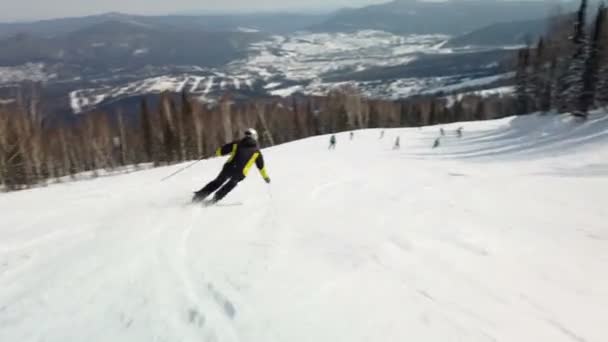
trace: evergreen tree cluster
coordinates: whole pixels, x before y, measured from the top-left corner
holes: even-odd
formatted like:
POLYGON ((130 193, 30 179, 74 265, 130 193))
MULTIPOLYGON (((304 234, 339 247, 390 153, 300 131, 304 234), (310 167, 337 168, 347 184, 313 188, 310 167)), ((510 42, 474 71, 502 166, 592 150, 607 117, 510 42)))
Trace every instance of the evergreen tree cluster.
POLYGON ((84 173, 95 175, 102 170, 114 170, 123 166, 164 165, 212 156, 218 146, 241 137, 246 128, 253 127, 259 131, 261 146, 269 146, 321 134, 327 134, 364 128, 385 127, 408 127, 463 121, 490 119, 512 115, 514 106, 512 98, 499 96, 487 98, 472 94, 450 101, 445 97, 426 96, 397 101, 367 99, 355 88, 347 86, 330 92, 327 96, 309 96, 297 95, 287 98, 261 98, 237 102, 226 96, 213 106, 191 98, 186 94, 161 94, 157 107, 152 109, 146 99, 142 99, 138 116, 134 117, 120 114, 110 115, 103 112, 81 115, 75 123, 62 125, 50 125, 31 109, 32 105, 23 104, 18 110, 0 110, 0 188, 7 190, 21 189, 36 184, 44 184, 50 179, 59 179, 84 173))
POLYGON ((588 0, 582 0, 579 9, 575 15, 555 18, 546 37, 540 38, 535 47, 527 46, 519 51, 516 65, 515 88, 515 97, 517 112, 521 114, 539 111, 543 112, 556 111, 560 113, 571 113, 578 117, 586 118, 590 110, 608 105, 608 23, 606 22, 608 11, 602 2, 598 8, 593 21, 589 26, 587 22, 588 0))

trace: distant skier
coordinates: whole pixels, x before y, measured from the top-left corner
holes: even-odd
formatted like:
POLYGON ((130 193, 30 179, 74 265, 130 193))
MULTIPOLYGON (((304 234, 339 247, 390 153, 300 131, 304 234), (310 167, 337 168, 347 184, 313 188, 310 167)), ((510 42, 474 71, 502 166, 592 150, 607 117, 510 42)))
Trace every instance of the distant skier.
POLYGON ((331 135, 330 140, 330 144, 328 149, 330 149, 331 150, 336 148, 336 144, 337 142, 336 137, 335 135, 331 135))
POLYGON ((354 138, 354 132, 350 132, 350 140, 353 140, 354 138))
POLYGON ((378 139, 383 139, 385 134, 385 132, 383 129, 380 134, 380 138, 378 139))
POLYGON ((441 136, 445 136, 445 130, 442 128, 440 128, 440 132, 441 136))
POLYGON ((218 156, 230 155, 230 157, 223 167, 217 178, 209 183, 202 189, 196 192, 193 199, 194 202, 202 202, 210 195, 215 192, 213 199, 210 200, 209 204, 214 204, 221 200, 238 185, 239 182, 245 179, 251 167, 255 164, 266 182, 270 184, 270 179, 265 168, 263 156, 258 146, 258 134, 255 129, 250 128, 246 131, 243 139, 232 142, 217 149, 216 154, 218 156))
POLYGON ((438 137, 434 142, 434 143, 432 148, 434 149, 440 146, 440 139, 442 138, 438 137))
POLYGON ((400 137, 398 136, 395 141, 395 143, 393 147, 394 150, 396 150, 400 149, 400 137))
POLYGON ((464 127, 459 127, 457 130, 457 135, 460 139, 462 137, 463 133, 462 134, 463 128, 464 127))

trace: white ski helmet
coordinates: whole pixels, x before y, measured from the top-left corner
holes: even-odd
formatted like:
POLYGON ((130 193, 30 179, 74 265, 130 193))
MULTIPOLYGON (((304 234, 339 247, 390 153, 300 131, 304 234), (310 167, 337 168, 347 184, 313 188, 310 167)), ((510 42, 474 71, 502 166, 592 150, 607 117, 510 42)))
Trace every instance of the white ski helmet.
POLYGON ((245 135, 246 137, 250 137, 257 141, 258 139, 258 134, 256 130, 252 128, 250 128, 245 131, 245 135))

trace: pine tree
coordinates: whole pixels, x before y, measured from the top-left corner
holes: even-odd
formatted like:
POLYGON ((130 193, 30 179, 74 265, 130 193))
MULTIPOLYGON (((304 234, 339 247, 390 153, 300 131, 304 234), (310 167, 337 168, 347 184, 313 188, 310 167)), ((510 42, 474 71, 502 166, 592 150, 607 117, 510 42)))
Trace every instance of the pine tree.
POLYGON ((454 121, 462 121, 464 117, 464 109, 461 100, 457 98, 452 108, 453 115, 452 116, 454 121))
POLYGON ((300 113, 297 99, 294 95, 291 98, 291 108, 292 116, 294 121, 293 134, 293 139, 301 139, 305 137, 305 133, 301 123, 300 113))
POLYGON ((574 34, 571 39, 574 47, 574 53, 568 62, 568 66, 565 74, 563 80, 562 88, 560 90, 560 97, 564 100, 558 110, 561 112, 573 111, 574 116, 583 116, 587 115, 579 110, 579 100, 583 94, 584 82, 583 77, 585 70, 586 63, 588 55, 588 42, 586 32, 586 20, 587 0, 581 0, 581 4, 577 14, 577 18, 574 27, 574 34))
POLYGON ((583 90, 579 99, 577 112, 584 116, 586 116, 589 109, 593 107, 598 79, 599 63, 601 44, 605 16, 604 5, 601 4, 596 17, 592 40, 589 50, 588 57, 586 61, 583 77, 583 90))
POLYGON ((124 115, 120 110, 117 115, 117 121, 119 137, 120 144, 119 146, 120 150, 119 161, 121 165, 126 165, 131 163, 131 159, 128 152, 130 146, 127 139, 127 131, 125 125, 124 115))
POLYGON ((349 116, 347 111, 345 107, 342 105, 340 105, 337 110, 335 115, 337 115, 337 125, 336 130, 337 132, 342 131, 351 130, 352 128, 350 124, 349 116))
POLYGON ((161 96, 159 100, 160 110, 160 132, 162 132, 162 162, 170 163, 176 160, 176 151, 178 151, 179 142, 178 135, 175 128, 173 105, 172 105, 169 93, 165 92, 161 96))
POLYGON ((142 136, 142 140, 144 151, 143 161, 145 162, 156 161, 155 156, 153 156, 153 148, 151 120, 150 114, 148 110, 147 102, 145 98, 142 98, 141 103, 141 112, 140 121, 142 136))
POLYGON ((477 103, 475 110, 474 117, 475 120, 484 120, 485 118, 485 109, 484 102, 483 100, 479 100, 477 103))
POLYGON ((201 158, 198 154, 196 139, 197 135, 195 122, 192 105, 185 90, 181 93, 181 120, 180 124, 182 151, 182 159, 191 160, 201 158))
POLYGON ((555 77, 557 68, 557 59, 554 57, 551 61, 550 66, 546 74, 544 81, 541 85, 542 87, 540 90, 541 92, 538 99, 539 110, 544 113, 546 113, 550 111, 552 107, 552 81, 555 77))
POLYGON ((549 97, 544 99, 544 103, 548 104, 549 108, 558 110, 566 106, 567 102, 562 95, 566 84, 565 80, 569 64, 569 59, 567 56, 573 51, 572 28, 576 20, 575 16, 556 13, 549 22, 548 34, 546 38, 547 54, 551 64, 547 76, 547 82, 544 94, 549 97))
POLYGON ((372 104, 370 107, 369 117, 368 128, 379 128, 380 126, 380 120, 378 111, 374 105, 372 104))
POLYGON ((517 114, 526 114, 529 110, 529 100, 530 98, 528 81, 529 82, 528 72, 530 51, 528 47, 527 47, 520 50, 518 56, 517 69, 515 78, 516 84, 515 89, 517 105, 517 114))
POLYGON ((559 112, 563 112, 567 111, 568 101, 563 95, 567 88, 567 83, 566 81, 568 65, 568 60, 562 56, 558 56, 555 61, 553 81, 551 83, 549 91, 551 95, 550 96, 552 108, 553 108, 559 112))
POLYGON ((527 82, 526 92, 530 98, 529 104, 530 106, 529 111, 537 111, 541 106, 541 101, 544 90, 545 90, 546 77, 545 66, 545 46, 544 39, 540 38, 537 44, 534 59, 532 63, 532 69, 527 82))
POLYGON ((405 103, 402 102, 401 104, 400 111, 400 126, 403 127, 408 127, 410 126, 409 119, 409 115, 408 109, 405 103))
POLYGON ((600 70, 598 78, 599 78, 597 87, 596 96, 596 100, 599 105, 604 107, 608 107, 608 63, 606 63, 600 70))
POLYGON ((310 135, 317 135, 321 134, 319 127, 318 112, 315 107, 311 98, 306 101, 306 124, 307 130, 310 135))
POLYGON ((603 12, 602 16, 603 22, 603 28, 600 34, 600 41, 598 45, 599 49, 598 55, 599 55, 598 59, 599 63, 598 80, 595 96, 595 102, 601 106, 608 106, 608 33, 608 26, 606 23, 606 18, 608 18, 608 9, 603 6, 602 3, 601 9, 603 12))
POLYGON ((438 123, 436 117, 436 107, 435 102, 433 98, 429 99, 429 103, 430 101, 429 109, 428 124, 432 125, 438 123))

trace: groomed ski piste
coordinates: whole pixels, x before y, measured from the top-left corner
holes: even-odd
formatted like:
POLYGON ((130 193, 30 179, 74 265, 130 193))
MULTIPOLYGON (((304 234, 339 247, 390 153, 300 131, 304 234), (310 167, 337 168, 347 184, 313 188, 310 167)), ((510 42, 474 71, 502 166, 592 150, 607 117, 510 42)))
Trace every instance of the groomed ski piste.
POLYGON ((357 131, 352 142, 346 133, 339 134, 336 151, 328 151, 329 136, 314 137, 264 150, 272 185, 266 185, 255 171, 219 206, 206 208, 187 204, 193 192, 219 173, 223 159, 207 160, 164 182, 158 181, 184 164, 83 181, 68 182, 25 191, 0 194, 0 342, 137 341, 257 341, 312 342, 363 341, 497 341, 608 342, 608 114, 595 113, 583 124, 566 115, 533 115, 490 121, 443 125, 446 133, 437 149, 431 149, 440 127, 389 129, 381 140, 379 130, 357 131), (392 150, 395 137, 401 136, 401 150, 392 150), (464 126, 462 139, 454 132, 464 126))

